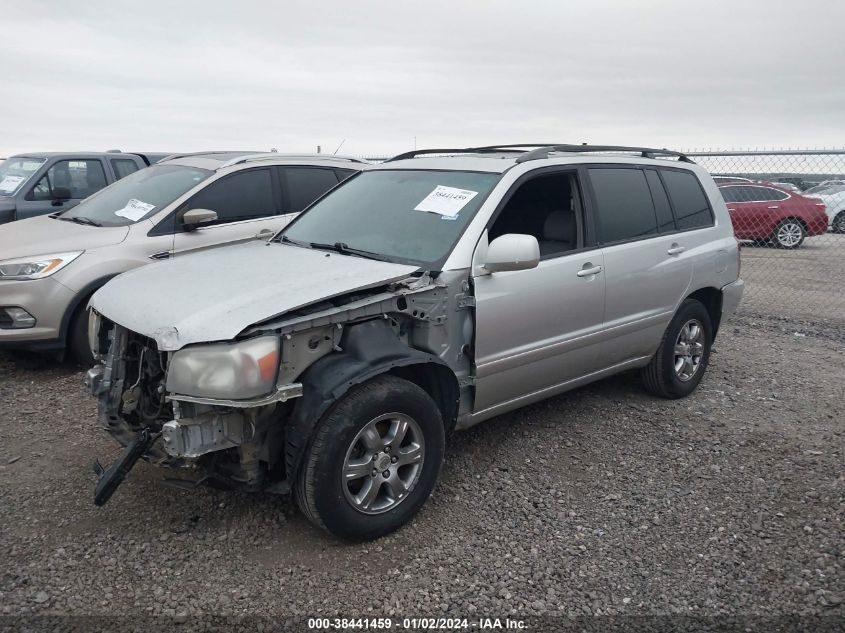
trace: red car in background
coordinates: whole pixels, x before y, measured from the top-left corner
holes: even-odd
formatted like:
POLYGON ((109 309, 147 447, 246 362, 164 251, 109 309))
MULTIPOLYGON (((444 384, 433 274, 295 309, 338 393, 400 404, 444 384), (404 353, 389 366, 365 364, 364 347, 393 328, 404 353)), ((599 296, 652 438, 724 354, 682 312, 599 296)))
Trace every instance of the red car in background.
POLYGON ((728 207, 737 239, 759 242, 770 242, 779 248, 792 249, 798 248, 807 236, 817 236, 827 232, 828 222, 824 204, 821 200, 805 196, 765 182, 727 182, 717 185, 728 207))

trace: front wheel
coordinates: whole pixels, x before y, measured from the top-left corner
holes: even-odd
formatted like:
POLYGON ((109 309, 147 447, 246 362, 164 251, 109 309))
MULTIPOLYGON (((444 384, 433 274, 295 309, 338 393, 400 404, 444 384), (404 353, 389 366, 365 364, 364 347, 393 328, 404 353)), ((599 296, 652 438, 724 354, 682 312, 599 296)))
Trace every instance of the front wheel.
POLYGON ((394 531, 412 518, 427 500, 437 483, 444 458, 445 444, 444 424, 439 409, 429 395, 417 385, 398 377, 386 375, 354 388, 334 405, 319 423, 299 474, 295 491, 298 505, 312 523, 345 540, 358 541, 374 539, 394 531))
POLYGON ((666 330, 658 350, 642 373, 644 383, 648 391, 663 398, 675 399, 687 396, 694 391, 702 379, 708 365, 712 342, 712 326, 709 313, 702 303, 694 299, 686 299, 681 305, 666 330))
POLYGON ((796 249, 802 244, 806 236, 806 232, 803 225, 800 221, 790 218, 779 221, 772 235, 771 240, 776 247, 786 249, 796 249))
POLYGON ((842 211, 835 217, 832 223, 832 228, 833 232, 837 234, 841 234, 845 233, 845 211, 842 211))

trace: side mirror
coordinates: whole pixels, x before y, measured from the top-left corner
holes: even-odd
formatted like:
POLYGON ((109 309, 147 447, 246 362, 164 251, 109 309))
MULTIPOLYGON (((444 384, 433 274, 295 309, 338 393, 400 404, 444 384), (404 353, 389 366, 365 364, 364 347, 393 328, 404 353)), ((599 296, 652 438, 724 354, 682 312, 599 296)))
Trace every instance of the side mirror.
POLYGON ((71 199, 72 195, 69 189, 65 187, 53 187, 51 192, 53 199, 53 206, 60 206, 64 200, 71 199))
POLYGON ((187 211, 182 217, 182 226, 185 231, 191 231, 197 228, 198 225, 216 221, 219 218, 217 212, 212 210, 198 208, 187 211))
POLYGON ((503 235, 493 240, 489 245, 484 267, 488 271, 492 273, 498 272, 522 270, 534 268, 539 264, 540 258, 539 245, 537 239, 531 235, 513 233, 503 235))

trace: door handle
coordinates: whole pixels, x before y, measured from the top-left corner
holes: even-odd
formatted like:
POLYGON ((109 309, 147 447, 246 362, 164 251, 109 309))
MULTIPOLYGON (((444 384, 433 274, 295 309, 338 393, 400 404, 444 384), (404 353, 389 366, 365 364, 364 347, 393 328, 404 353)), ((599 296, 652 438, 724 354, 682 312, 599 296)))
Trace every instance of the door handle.
POLYGON ((255 236, 256 239, 261 240, 266 240, 275 235, 275 231, 268 229, 261 229, 255 236))
POLYGON ((602 270, 602 266, 596 266, 588 268, 583 268, 576 273, 578 277, 588 277, 600 273, 602 270))
POLYGON ((172 252, 168 251, 164 251, 156 253, 150 255, 148 259, 155 260, 164 260, 170 258, 172 252))
POLYGON ((771 209, 778 209, 779 207, 779 205, 772 205, 774 206, 769 206, 766 208, 771 209))
POLYGON ((676 245, 673 245, 672 247, 667 250, 667 254, 673 256, 678 255, 684 252, 686 249, 685 247, 676 245))

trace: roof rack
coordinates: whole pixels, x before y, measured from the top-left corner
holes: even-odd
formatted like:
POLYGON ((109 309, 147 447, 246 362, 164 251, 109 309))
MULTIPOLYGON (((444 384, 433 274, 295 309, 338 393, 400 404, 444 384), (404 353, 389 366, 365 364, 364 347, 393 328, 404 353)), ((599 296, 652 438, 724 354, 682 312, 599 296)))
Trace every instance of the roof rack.
POLYGON ((349 156, 341 156, 329 154, 315 153, 290 153, 266 152, 264 153, 253 154, 236 157, 222 164, 218 169, 248 162, 272 159, 304 158, 311 159, 331 159, 359 163, 370 164, 370 161, 361 158, 349 156))
POLYGON ((494 153, 512 151, 523 153, 528 148, 537 148, 552 145, 547 143, 533 143, 529 144, 510 144, 483 146, 467 148, 427 149, 415 150, 396 155, 383 162, 389 162, 413 158, 423 155, 436 154, 463 154, 494 153))
POLYGON ((563 152, 575 153, 588 152, 626 152, 639 153, 642 158, 654 158, 659 155, 677 157, 679 161, 693 163, 689 157, 682 153, 665 149, 638 147, 582 144, 578 145, 565 144, 563 145, 552 145, 540 148, 524 153, 516 159, 516 163, 546 158, 552 153, 563 152))
POLYGON ((403 153, 386 160, 385 162, 414 158, 418 156, 433 154, 473 154, 484 153, 517 152, 521 154, 515 159, 517 163, 545 158, 550 154, 558 152, 570 152, 574 153, 589 152, 631 152, 638 153, 644 158, 654 158, 659 155, 664 156, 676 156, 680 162, 694 163, 687 155, 666 149, 620 146, 588 145, 537 143, 519 143, 511 144, 495 145, 456 149, 432 149, 416 150, 403 153))

